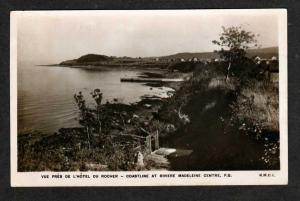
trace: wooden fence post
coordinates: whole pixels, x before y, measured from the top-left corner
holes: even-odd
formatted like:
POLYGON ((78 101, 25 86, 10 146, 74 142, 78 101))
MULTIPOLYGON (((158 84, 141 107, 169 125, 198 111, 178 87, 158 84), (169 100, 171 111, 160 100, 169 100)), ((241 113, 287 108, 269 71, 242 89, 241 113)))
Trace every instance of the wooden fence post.
POLYGON ((146 153, 149 154, 152 152, 151 141, 151 137, 149 134, 146 138, 146 153))
POLYGON ((159 137, 158 130, 154 136, 155 144, 155 150, 158 150, 159 148, 159 137))

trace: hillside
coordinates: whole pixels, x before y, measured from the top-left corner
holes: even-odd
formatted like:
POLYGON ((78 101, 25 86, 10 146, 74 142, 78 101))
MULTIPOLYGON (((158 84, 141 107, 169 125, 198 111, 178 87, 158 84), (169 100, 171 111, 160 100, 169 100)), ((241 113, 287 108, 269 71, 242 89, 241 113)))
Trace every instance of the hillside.
POLYGON ((263 48, 255 49, 251 49, 247 51, 247 55, 250 57, 256 56, 260 56, 262 58, 272 58, 270 57, 274 56, 278 57, 278 47, 270 47, 268 48, 263 48))
MULTIPOLYGON (((164 67, 168 66, 169 60, 185 59, 186 60, 191 59, 195 57, 201 60, 208 60, 220 57, 217 53, 213 52, 207 52, 193 53, 185 52, 183 53, 179 53, 171 55, 159 57, 160 59, 158 62, 156 59, 157 57, 139 58, 123 57, 112 57, 104 55, 92 54, 88 54, 80 57, 76 59, 64 61, 58 65, 71 66, 81 65, 98 66, 102 66, 100 65, 109 66, 137 66, 142 67, 140 66, 147 67, 164 67)), ((274 56, 278 57, 278 47, 268 47, 270 48, 251 49, 247 51, 247 57, 259 56, 262 58, 270 58, 274 56)))
POLYGON ((179 53, 172 55, 160 57, 162 59, 169 59, 173 60, 180 59, 182 58, 186 60, 192 58, 197 57, 195 58, 202 59, 207 59, 218 58, 218 54, 213 52, 209 52, 195 53, 183 52, 185 53, 179 53))
MULTIPOLYGON (((192 53, 187 52, 183 53, 177 53, 177 54, 160 57, 162 59, 173 59, 173 60, 182 58, 186 60, 191 58, 195 57, 199 59, 210 59, 217 58, 219 57, 217 53, 213 52, 192 53)), ((270 58, 273 56, 279 57, 278 56, 278 47, 269 47, 267 48, 251 49, 247 51, 247 55, 248 57, 259 56, 263 58, 270 58)))

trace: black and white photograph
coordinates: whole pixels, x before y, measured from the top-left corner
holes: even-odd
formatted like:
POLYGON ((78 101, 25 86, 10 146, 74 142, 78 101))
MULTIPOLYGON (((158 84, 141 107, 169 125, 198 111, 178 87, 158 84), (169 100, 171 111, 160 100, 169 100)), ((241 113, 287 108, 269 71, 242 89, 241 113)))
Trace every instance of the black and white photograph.
POLYGON ((75 11, 16 11, 11 13, 11 165, 12 186, 85 186, 206 185, 232 185, 287 184, 287 67, 287 20, 286 11, 282 9, 222 10, 197 10, 193 10, 75 11))

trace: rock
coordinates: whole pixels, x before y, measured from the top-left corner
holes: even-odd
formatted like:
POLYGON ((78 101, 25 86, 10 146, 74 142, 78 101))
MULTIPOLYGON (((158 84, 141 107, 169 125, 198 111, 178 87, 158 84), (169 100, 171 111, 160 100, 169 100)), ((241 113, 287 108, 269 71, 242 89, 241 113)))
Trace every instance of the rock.
POLYGON ((144 168, 144 158, 143 154, 139 151, 137 153, 137 159, 136 166, 137 170, 140 170, 144 168))
POLYGON ((144 104, 145 107, 149 109, 150 108, 153 106, 149 104, 144 104))
POLYGON ((154 153, 158 155, 168 156, 169 155, 176 152, 176 149, 172 148, 161 148, 157 150, 154 152, 154 153))
POLYGON ((176 149, 176 152, 168 157, 176 157, 174 158, 178 157, 189 156, 192 154, 193 150, 189 149, 176 149))
POLYGON ((148 155, 145 158, 145 162, 150 169, 153 170, 165 170, 169 169, 170 163, 166 157, 162 155, 158 155, 158 154, 153 153, 148 155))

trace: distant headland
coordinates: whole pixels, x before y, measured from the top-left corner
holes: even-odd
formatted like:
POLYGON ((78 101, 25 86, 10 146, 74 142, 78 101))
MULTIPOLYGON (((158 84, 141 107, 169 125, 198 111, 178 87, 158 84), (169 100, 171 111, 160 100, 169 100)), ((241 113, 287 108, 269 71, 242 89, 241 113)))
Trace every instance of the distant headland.
MULTIPOLYGON (((74 67, 78 66, 83 67, 95 67, 99 66, 114 67, 136 67, 159 68, 166 68, 169 66, 179 62, 189 62, 210 61, 215 60, 219 58, 218 54, 214 52, 207 52, 193 53, 185 52, 166 56, 152 57, 129 57, 125 56, 123 57, 109 56, 98 54, 90 54, 84 55, 76 59, 69 60, 63 61, 59 64, 55 64, 55 66, 61 66, 74 67)), ((254 57, 258 56, 262 58, 266 58, 267 59, 273 57, 273 56, 278 57, 278 47, 267 47, 269 48, 250 49, 246 52, 248 57, 254 57)))

